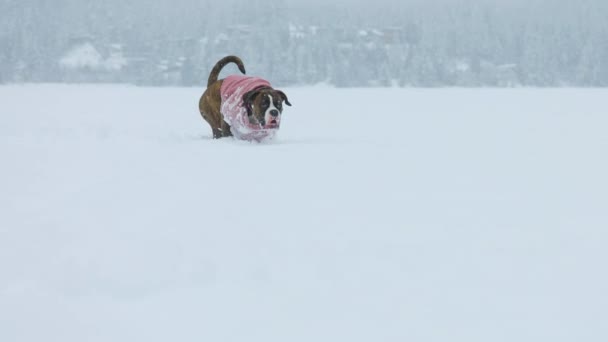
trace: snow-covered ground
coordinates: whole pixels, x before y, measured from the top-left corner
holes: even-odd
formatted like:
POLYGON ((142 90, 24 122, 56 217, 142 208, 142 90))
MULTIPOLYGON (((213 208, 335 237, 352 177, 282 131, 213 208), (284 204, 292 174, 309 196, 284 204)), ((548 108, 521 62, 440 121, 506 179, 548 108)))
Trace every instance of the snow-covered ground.
POLYGON ((210 139, 211 132, 198 113, 197 104, 203 88, 142 88, 127 86, 10 85, 0 86, 0 342, 88 342, 155 341, 258 342, 452 341, 473 342, 608 341, 608 90, 552 89, 466 90, 285 88, 293 107, 286 107, 278 140, 265 144, 210 139))

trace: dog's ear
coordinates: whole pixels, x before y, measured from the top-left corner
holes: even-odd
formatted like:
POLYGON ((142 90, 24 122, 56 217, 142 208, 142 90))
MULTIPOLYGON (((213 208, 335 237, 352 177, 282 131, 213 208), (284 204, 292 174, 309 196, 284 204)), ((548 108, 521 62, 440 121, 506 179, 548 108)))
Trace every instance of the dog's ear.
POLYGON ((245 107, 247 111, 247 115, 249 116, 253 115, 253 111, 252 107, 253 105, 253 101, 255 97, 260 92, 257 90, 253 90, 248 92, 243 95, 243 104, 245 107))
POLYGON ((282 98, 286 105, 291 106, 291 104, 288 99, 285 93, 279 90, 278 92, 277 90, 278 93, 282 98))

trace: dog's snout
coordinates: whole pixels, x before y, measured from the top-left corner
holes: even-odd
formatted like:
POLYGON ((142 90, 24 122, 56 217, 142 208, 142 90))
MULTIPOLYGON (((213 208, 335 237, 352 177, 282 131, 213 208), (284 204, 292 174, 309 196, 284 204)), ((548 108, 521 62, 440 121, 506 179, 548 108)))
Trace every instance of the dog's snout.
POLYGON ((280 116, 279 115, 279 111, 275 109, 274 109, 270 111, 270 115, 274 117, 280 116))

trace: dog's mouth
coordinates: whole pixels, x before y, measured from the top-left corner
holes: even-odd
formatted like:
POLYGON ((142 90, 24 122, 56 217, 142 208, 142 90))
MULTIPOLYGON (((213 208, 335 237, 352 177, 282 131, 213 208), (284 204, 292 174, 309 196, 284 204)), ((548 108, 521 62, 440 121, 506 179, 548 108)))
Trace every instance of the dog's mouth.
POLYGON ((275 120, 277 119, 273 119, 265 125, 265 128, 278 128, 279 126, 279 121, 275 120))

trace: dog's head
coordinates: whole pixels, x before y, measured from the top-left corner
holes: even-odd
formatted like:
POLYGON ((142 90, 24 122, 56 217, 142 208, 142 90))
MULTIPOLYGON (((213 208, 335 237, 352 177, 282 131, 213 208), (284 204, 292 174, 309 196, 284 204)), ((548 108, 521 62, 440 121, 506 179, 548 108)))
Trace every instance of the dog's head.
POLYGON ((283 101, 287 106, 292 106, 284 92, 270 88, 260 88, 246 93, 243 97, 243 102, 245 106, 249 120, 253 124, 260 124, 263 128, 274 129, 280 128, 281 116, 283 109, 283 101))

